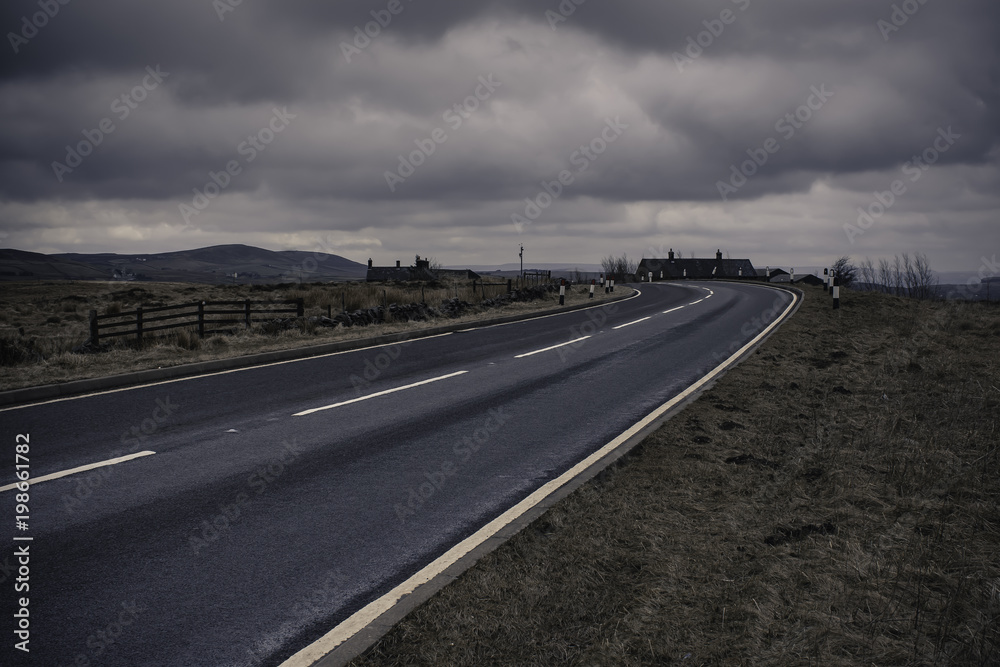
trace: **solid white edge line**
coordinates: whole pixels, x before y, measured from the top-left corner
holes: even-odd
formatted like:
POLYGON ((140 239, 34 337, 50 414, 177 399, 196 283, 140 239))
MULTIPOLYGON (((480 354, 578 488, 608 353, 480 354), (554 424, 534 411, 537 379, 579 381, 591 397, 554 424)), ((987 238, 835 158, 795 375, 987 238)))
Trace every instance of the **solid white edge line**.
MULTIPOLYGON (((86 465, 63 471, 25 480, 30 485, 35 484, 102 467, 118 464, 137 458, 155 454, 153 451, 144 451, 125 456, 86 465)), ((0 492, 11 490, 17 488, 17 485, 25 482, 19 482, 7 485, 0 487, 0 492)))
POLYGON ((329 405, 311 409, 292 414, 292 416, 303 416, 318 412, 374 398, 419 386, 464 374, 469 372, 464 370, 453 373, 386 390, 329 405))
POLYGON ((21 405, 11 406, 0 408, 0 412, 29 408, 60 402, 68 401, 121 392, 215 376, 305 361, 358 352, 390 346, 404 344, 418 341, 451 335, 455 332, 446 332, 440 334, 380 344, 364 347, 274 362, 270 362, 238 368, 158 381, 77 395, 57 398, 21 405))
POLYGON ((513 357, 519 359, 555 349, 581 341, 586 340, 592 336, 588 335, 576 339, 527 353, 521 354, 513 357))
POLYGON ((703 301, 705 299, 703 298, 698 300, 697 300, 686 305, 692 306, 690 305, 695 305, 703 301))
POLYGON ((615 330, 629 326, 633 324, 639 323, 644 321, 650 319, 651 315, 643 318, 630 322, 620 325, 611 328, 615 330))
POLYGON ((679 306, 663 312, 662 314, 666 314, 682 309, 687 306, 679 306))
POLYGON ((566 483, 608 454, 662 415, 713 379, 781 323, 798 301, 799 294, 792 292, 792 301, 779 317, 759 334, 718 366, 682 392, 662 405, 603 447, 554 480, 549 482, 470 536, 389 592, 362 608, 312 644, 304 648, 282 663, 280 667, 309 667, 369 625, 404 597, 431 580, 566 483))

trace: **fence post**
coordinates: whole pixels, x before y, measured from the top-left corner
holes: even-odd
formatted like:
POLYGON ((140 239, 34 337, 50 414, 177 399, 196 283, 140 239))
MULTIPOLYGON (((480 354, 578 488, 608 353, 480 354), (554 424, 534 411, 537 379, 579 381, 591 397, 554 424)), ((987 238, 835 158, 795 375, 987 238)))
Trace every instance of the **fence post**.
POLYGON ((137 343, 140 347, 142 343, 143 327, 142 306, 137 306, 136 311, 136 325, 137 343))
POLYGON ((99 342, 99 327, 97 317, 97 310, 90 310, 89 313, 90 335, 92 341, 96 346, 99 342))
POLYGON ((249 297, 245 301, 245 328, 249 329, 251 325, 251 303, 249 297))
POLYGON ((297 311, 297 317, 304 317, 304 298, 300 297, 296 299, 297 311))
POLYGON ((509 278, 507 282, 507 292, 509 295, 512 291, 512 279, 509 278))
POLYGON ((205 309, 205 301, 200 301, 198 305, 198 332, 199 338, 204 338, 205 334, 205 315, 204 311, 205 309))

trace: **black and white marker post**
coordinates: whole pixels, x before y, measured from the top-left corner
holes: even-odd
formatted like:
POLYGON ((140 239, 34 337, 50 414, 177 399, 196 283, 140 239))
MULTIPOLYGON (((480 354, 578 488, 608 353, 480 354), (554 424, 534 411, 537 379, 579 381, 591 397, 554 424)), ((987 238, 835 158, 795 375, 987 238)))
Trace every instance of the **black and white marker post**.
POLYGON ((564 305, 565 301, 565 279, 560 279, 559 305, 564 305))
POLYGON ((589 298, 592 299, 594 298, 595 288, 595 281, 593 278, 590 287, 589 298))
POLYGON ((610 291, 612 294, 614 290, 614 286, 615 282, 614 278, 611 278, 610 281, 610 291))
POLYGON ((823 277, 824 292, 829 292, 829 286, 830 282, 829 277, 829 270, 826 268, 824 268, 824 279, 823 277))
POLYGON ((832 279, 832 287, 833 309, 839 309, 840 305, 840 296, 839 277, 833 274, 832 279))

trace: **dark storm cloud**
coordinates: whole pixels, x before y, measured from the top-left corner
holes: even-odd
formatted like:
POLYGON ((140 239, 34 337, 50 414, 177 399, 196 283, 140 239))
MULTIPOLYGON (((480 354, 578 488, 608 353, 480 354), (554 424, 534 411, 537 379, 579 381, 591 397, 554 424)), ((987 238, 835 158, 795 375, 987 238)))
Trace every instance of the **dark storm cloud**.
MULTIPOLYGON (((31 32, 40 1, 13 0, 0 9, 6 52, 0 64, 0 202, 16 203, 5 226, 48 225, 43 209, 52 203, 136 201, 146 225, 181 224, 178 210, 235 160, 239 168, 210 207, 193 219, 196 225, 227 226, 238 197, 249 198, 273 225, 317 226, 333 217, 340 229, 394 228, 407 225, 502 225, 563 170, 574 170, 573 180, 546 218, 569 226, 581 200, 617 216, 631 202, 749 203, 765 198, 807 195, 821 182, 841 190, 841 198, 864 198, 947 131, 960 137, 937 155, 933 168, 952 193, 945 204, 963 210, 962 191, 994 207, 1000 112, 1000 5, 986 1, 758 0, 582 2, 400 0, 389 15, 390 0, 329 3, 184 0, 168 3, 41 1, 53 14, 31 32), (386 178, 436 130, 446 130, 447 141, 395 187, 386 178), (252 162, 240 147, 265 129, 276 108, 295 117, 252 162), (68 173, 53 167, 107 118, 115 127, 68 173), (115 102, 141 85, 150 66, 170 73, 122 118, 115 102), (609 117, 629 127, 577 173, 574 161, 598 140, 609 117), (474 97, 484 75, 503 83, 454 127, 446 113, 474 97), (729 193, 748 160, 764 155, 767 159, 729 193), (372 39, 356 35, 376 18, 386 23, 372 39), (274 221, 292 209, 300 212, 296 222, 274 221)), ((630 235, 657 229, 656 214, 632 212, 630 235)), ((916 192, 895 210, 901 213, 925 200, 916 192)))

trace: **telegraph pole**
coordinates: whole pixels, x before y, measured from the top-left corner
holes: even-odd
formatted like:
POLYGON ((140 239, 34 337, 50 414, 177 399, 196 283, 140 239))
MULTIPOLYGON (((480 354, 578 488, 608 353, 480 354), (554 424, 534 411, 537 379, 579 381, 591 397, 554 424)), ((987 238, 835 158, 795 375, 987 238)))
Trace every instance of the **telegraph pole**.
POLYGON ((521 276, 520 276, 523 280, 523 254, 524 248, 523 244, 520 244, 520 250, 519 254, 520 260, 520 270, 521 276))

